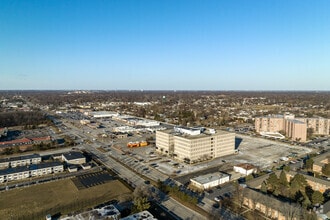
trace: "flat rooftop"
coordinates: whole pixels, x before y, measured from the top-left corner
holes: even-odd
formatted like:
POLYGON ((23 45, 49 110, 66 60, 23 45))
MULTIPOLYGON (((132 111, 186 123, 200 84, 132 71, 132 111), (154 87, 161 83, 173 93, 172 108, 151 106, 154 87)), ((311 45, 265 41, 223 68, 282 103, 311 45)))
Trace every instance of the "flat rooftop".
POLYGON ((210 133, 207 131, 205 131, 197 135, 191 135, 174 131, 173 129, 165 129, 167 130, 162 130, 159 132, 165 132, 163 133, 171 134, 175 136, 182 137, 189 139, 196 139, 205 137, 216 136, 220 135, 233 134, 233 133, 225 131, 219 130, 218 130, 214 133, 210 133))
POLYGON ((193 178, 191 180, 195 181, 201 184, 204 184, 218 180, 222 178, 230 176, 228 174, 217 172, 213 173, 208 174, 193 178))
POLYGON ((17 161, 31 159, 37 158, 41 158, 39 154, 32 154, 28 155, 25 155, 16 157, 4 158, 0 159, 0 163, 6 162, 17 161))
POLYGON ((296 124, 305 124, 305 122, 300 121, 296 119, 289 119, 287 120, 296 124))
POLYGON ((76 151, 72 151, 68 153, 64 153, 63 155, 67 160, 71 160, 85 158, 83 154, 80 152, 76 151))
POLYGON ((255 118, 284 118, 284 116, 282 115, 276 114, 278 115, 273 115, 259 116, 255 118))

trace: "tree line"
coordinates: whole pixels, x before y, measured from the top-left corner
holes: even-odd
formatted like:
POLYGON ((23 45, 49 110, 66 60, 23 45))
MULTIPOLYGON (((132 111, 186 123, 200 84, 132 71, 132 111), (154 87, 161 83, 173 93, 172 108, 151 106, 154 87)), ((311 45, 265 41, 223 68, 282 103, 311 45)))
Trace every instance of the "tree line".
POLYGON ((47 118, 45 114, 40 111, 31 111, 27 112, 21 111, 15 111, 13 112, 6 112, 0 113, 0 127, 24 126, 37 126, 40 124, 49 124, 50 122, 47 118))

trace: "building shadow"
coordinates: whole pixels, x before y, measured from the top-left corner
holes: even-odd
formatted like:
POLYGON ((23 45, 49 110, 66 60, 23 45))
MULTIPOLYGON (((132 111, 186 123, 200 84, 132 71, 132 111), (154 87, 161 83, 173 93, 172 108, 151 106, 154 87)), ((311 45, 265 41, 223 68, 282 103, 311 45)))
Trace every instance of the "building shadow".
POLYGON ((243 139, 241 138, 235 137, 235 149, 236 151, 239 147, 243 139))

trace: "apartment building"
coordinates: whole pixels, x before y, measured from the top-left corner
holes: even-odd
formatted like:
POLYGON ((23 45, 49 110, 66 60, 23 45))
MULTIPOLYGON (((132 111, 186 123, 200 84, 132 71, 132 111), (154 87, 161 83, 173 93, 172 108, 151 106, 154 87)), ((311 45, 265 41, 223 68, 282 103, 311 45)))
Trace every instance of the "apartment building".
POLYGON ((261 132, 277 132, 283 130, 284 130, 284 119, 283 115, 271 115, 273 116, 257 117, 255 119, 255 128, 256 132, 260 133, 261 132))
POLYGON ((235 137, 234 133, 232 133, 221 131, 216 131, 213 129, 197 128, 177 127, 173 128, 175 129, 170 129, 156 132, 156 146, 157 152, 171 156, 179 161, 183 161, 189 163, 194 163, 205 160, 233 154, 235 153, 235 137))
POLYGON ((0 159, 0 169, 2 169, 10 167, 26 166, 32 164, 37 164, 41 162, 41 156, 38 154, 30 154, 32 155, 27 155, 15 157, 7 158, 0 159))
POLYGON ((307 128, 309 128, 313 129, 313 133, 317 135, 329 135, 330 133, 330 119, 328 119, 320 117, 315 117, 313 118, 297 118, 297 120, 304 122, 307 124, 307 128))
POLYGON ((327 152, 323 154, 318 155, 320 156, 313 157, 313 161, 314 161, 312 169, 315 173, 316 172, 321 173, 322 171, 322 167, 330 162, 330 152, 327 152))
POLYGON ((64 168, 62 163, 55 161, 57 162, 52 162, 40 164, 34 164, 30 166, 30 176, 34 177, 35 176, 41 176, 43 175, 55 173, 62 172, 64 171, 64 168))
POLYGON ((290 138, 295 141, 299 141, 304 142, 307 140, 307 127, 306 123, 303 122, 296 119, 288 119, 290 120, 285 120, 285 130, 286 136, 290 138))
POLYGON ((0 170, 0 183, 24 179, 31 177, 40 176, 54 173, 63 172, 64 170, 63 164, 59 162, 51 162, 49 163, 37 164, 33 164, 27 167, 28 166, 23 166, 11 168, 3 169, 5 170, 0 170))
POLYGON ((266 216, 271 219, 284 220, 290 219, 295 220, 301 219, 301 213, 297 211, 292 210, 296 210, 295 206, 292 204, 288 202, 284 202, 274 197, 261 193, 260 192, 250 188, 244 188, 242 193, 243 197, 243 205, 247 207, 252 210, 257 210, 262 213, 266 216))
MULTIPOLYGON (((298 174, 302 175, 305 178, 308 185, 315 191, 319 191, 322 193, 326 192, 325 191, 330 189, 330 181, 329 181, 311 176, 300 173, 298 174)), ((262 182, 266 181, 269 178, 270 174, 266 174, 266 175, 261 176, 252 180, 247 182, 246 184, 247 184, 249 188, 258 189, 260 189, 262 184, 262 182)), ((290 181, 297 173, 298 172, 291 171, 286 173, 287 180, 290 181)), ((276 171, 275 173, 277 176, 279 178, 281 171, 276 171)))
POLYGON ((295 141, 299 141, 304 142, 307 140, 307 128, 313 129, 313 133, 319 135, 330 135, 330 119, 320 118, 322 117, 316 118, 295 118, 295 116, 291 114, 285 114, 283 115, 272 115, 260 117, 255 117, 255 129, 257 133, 266 132, 277 132, 281 131, 285 132, 285 135, 295 141))

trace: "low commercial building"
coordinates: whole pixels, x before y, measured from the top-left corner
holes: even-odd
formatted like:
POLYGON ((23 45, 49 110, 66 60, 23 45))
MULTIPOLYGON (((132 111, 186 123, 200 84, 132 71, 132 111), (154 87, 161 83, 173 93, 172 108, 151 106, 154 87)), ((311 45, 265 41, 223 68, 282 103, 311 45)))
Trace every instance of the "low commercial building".
POLYGON ((196 187, 199 189, 203 190, 218 186, 224 183, 229 182, 230 178, 230 176, 229 175, 224 173, 216 172, 217 173, 213 173, 204 175, 194 178, 190 179, 191 185, 196 187))
POLYGON ((256 167, 254 165, 246 163, 242 163, 237 165, 236 165, 233 167, 234 171, 242 174, 246 176, 251 174, 257 171, 256 167))
POLYGON ((89 112, 89 115, 95 118, 110 118, 119 116, 119 113, 106 111, 97 111, 93 112, 89 112))
POLYGON ((0 151, 2 151, 7 148, 10 148, 17 147, 21 150, 24 151, 31 147, 35 144, 39 144, 42 143, 46 144, 51 142, 52 141, 51 136, 46 136, 44 137, 38 137, 26 138, 26 137, 19 139, 8 141, 6 141, 0 142, 0 151))
POLYGON ((78 166, 74 165, 71 165, 67 167, 67 168, 70 173, 73 172, 77 172, 78 170, 78 166))
POLYGON ((66 162, 68 164, 82 164, 86 163, 86 159, 84 155, 81 152, 77 151, 73 151, 66 153, 62 154, 62 160, 66 162))
POLYGON ((217 131, 213 129, 180 127, 176 127, 173 129, 169 129, 161 131, 156 131, 156 146, 157 152, 166 155, 171 156, 175 159, 189 163, 194 163, 215 158, 233 154, 235 153, 235 134, 233 133, 222 131, 217 131))
POLYGON ((84 170, 91 169, 92 165, 89 163, 83 163, 85 164, 81 164, 81 168, 84 170))
POLYGON ((32 155, 27 155, 15 157, 7 158, 0 159, 0 169, 2 169, 10 167, 25 166, 32 164, 37 164, 41 162, 41 156, 38 154, 30 154, 32 155))

